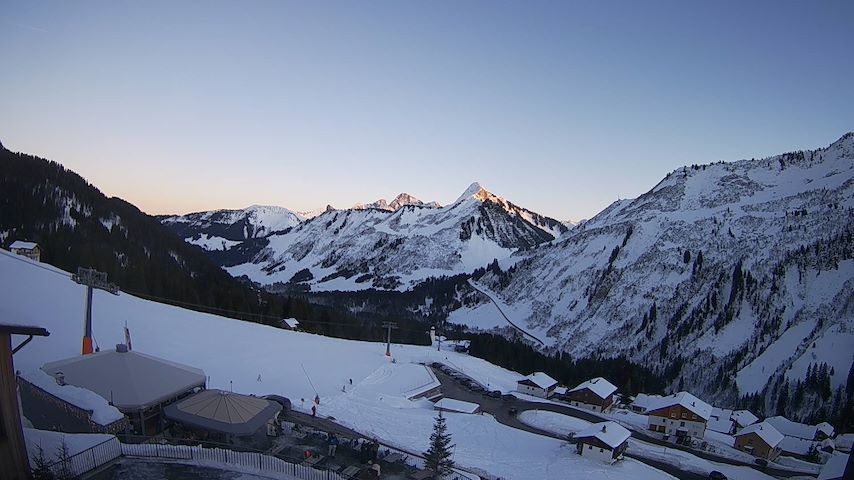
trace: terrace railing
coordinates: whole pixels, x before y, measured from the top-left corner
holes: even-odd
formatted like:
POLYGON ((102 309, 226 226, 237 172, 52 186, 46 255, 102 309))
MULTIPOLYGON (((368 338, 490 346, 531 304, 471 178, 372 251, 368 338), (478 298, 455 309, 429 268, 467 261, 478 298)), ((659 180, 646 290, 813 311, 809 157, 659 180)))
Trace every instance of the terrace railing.
POLYGON ((114 460, 122 455, 122 446, 117 438, 113 437, 109 439, 77 453, 66 458, 62 458, 44 467, 54 475, 59 478, 76 477, 95 469, 114 460))

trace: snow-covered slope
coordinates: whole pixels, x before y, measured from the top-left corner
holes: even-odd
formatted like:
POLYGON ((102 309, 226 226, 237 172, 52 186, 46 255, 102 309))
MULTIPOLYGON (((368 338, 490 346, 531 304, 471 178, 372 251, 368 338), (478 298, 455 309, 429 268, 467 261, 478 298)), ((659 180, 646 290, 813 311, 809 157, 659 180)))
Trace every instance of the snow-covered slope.
MULTIPOLYGON (((795 372, 805 372, 809 364, 826 362, 835 367, 833 387, 844 382, 854 355, 854 243, 854 134, 849 133, 827 148, 760 159, 681 168, 667 175, 658 185, 636 199, 618 201, 593 218, 577 226, 556 241, 517 255, 516 272, 505 285, 488 285, 489 275, 480 281, 496 291, 511 312, 520 312, 514 320, 532 331, 546 332, 549 344, 577 356, 597 355, 612 356, 623 355, 656 367, 674 366, 682 374, 673 380, 711 397, 734 398, 735 394, 758 393, 793 364, 795 372), (817 346, 832 345, 836 348, 812 348, 813 341, 817 346)), ((480 309, 494 308, 486 303, 480 309)))
POLYGON ((206 250, 226 250, 244 240, 267 236, 271 233, 293 227, 303 221, 307 217, 283 207, 254 205, 244 209, 236 210, 220 210, 194 213, 177 216, 166 216, 160 217, 161 222, 169 227, 188 242, 200 246, 206 250))
MULTIPOLYGON (((385 344, 344 340, 285 330, 209 315, 144 300, 122 293, 116 296, 96 290, 93 305, 94 337, 104 350, 122 341, 125 320, 130 330, 135 350, 203 369, 209 377, 208 388, 230 389, 245 394, 280 394, 291 399, 295 409, 307 411, 315 394, 321 399, 318 415, 333 416, 341 423, 386 443, 418 452, 426 451, 436 412, 428 400, 407 401, 407 393, 425 382, 424 367, 412 363, 444 360, 477 377, 492 380, 493 384, 513 388, 520 374, 504 370, 479 359, 449 351, 437 352, 433 347, 392 345, 395 364, 385 356, 385 344)), ((446 423, 456 445, 454 461, 460 466, 509 479, 564 479, 568 470, 591 480, 618 479, 669 479, 669 475, 629 459, 610 467, 575 454, 566 442, 506 427, 487 415, 448 414, 446 423)), ((15 355, 15 367, 25 372, 40 368, 44 363, 79 354, 84 296, 84 287, 73 282, 66 272, 0 250, 0 315, 17 323, 38 325, 49 329, 50 337, 37 337, 15 355)), ((26 338, 15 336, 15 346, 26 338)))
MULTIPOLYGON (((567 230, 563 224, 515 205, 487 191, 474 183, 457 201, 443 207, 403 205, 393 211, 374 208, 329 211, 299 224, 288 230, 274 233, 264 238, 264 244, 254 243, 252 249, 246 249, 242 261, 232 259, 225 267, 234 276, 243 276, 262 284, 300 282, 316 290, 358 290, 367 288, 404 289, 428 277, 470 272, 496 259, 502 260, 519 250, 529 249, 554 238, 567 230)), ((239 250, 247 245, 238 245, 233 248, 239 250)))

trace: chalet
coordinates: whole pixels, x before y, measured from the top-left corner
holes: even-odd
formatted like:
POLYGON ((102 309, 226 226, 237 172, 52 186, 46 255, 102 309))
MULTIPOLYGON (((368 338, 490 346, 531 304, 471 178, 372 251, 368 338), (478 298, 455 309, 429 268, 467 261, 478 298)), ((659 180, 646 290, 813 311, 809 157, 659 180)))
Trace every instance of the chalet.
POLYGON ((134 432, 144 435, 150 435, 160 431, 163 423, 162 409, 172 403, 205 388, 207 378, 203 370, 127 349, 126 345, 118 344, 115 349, 87 355, 83 355, 45 364, 41 369, 46 373, 71 385, 87 389, 103 397, 129 418, 134 432))
POLYGON ((832 438, 835 432, 833 427, 825 421, 816 425, 809 425, 792 421, 782 416, 775 416, 765 420, 772 425, 781 433, 785 436, 790 437, 813 441, 820 441, 828 438, 832 438))
POLYGON ((517 383, 517 390, 520 392, 543 398, 549 398, 553 394, 555 389, 558 385, 558 382, 543 372, 535 372, 520 380, 517 383))
POLYGON ((13 480, 22 480, 31 478, 29 460, 21 422, 18 400, 15 369, 13 365, 13 354, 18 351, 35 336, 49 336, 49 332, 42 327, 4 324, 0 324, 0 462, 3 472, 3 478, 13 480), (13 348, 12 343, 12 335, 23 335, 28 337, 13 348))
POLYGON ((280 325, 283 329, 296 331, 299 327, 299 321, 294 318, 286 318, 281 320, 280 325))
POLYGON ((732 419, 732 410, 714 407, 707 423, 707 429, 717 432, 729 435, 734 434, 736 430, 735 423, 732 419))
POLYGON ((473 403, 447 398, 442 398, 434 404, 434 409, 440 411, 445 411, 470 414, 475 414, 480 412, 480 405, 473 403))
POLYGON ((654 403, 659 401, 663 397, 659 395, 648 395, 643 393, 639 393, 632 401, 628 406, 630 410, 636 413, 645 414, 650 406, 654 403))
POLYGON ((32 260, 39 262, 40 260, 40 247, 35 242, 21 241, 19 240, 12 243, 9 248, 10 251, 18 255, 24 256, 32 260))
POLYGON ((596 411, 603 412, 613 404, 615 391, 616 392, 618 388, 603 378, 598 377, 593 379, 586 381, 567 391, 565 396, 567 401, 574 406, 596 411))
POLYGON ((736 431, 738 431, 746 427, 754 424, 759 421, 758 417, 751 412, 747 410, 737 410, 732 412, 731 419, 733 420, 736 431))
POLYGON ((780 445, 785 437, 775 428, 766 422, 761 422, 745 427, 735 434, 735 448, 746 452, 756 457, 763 458, 772 462, 781 452, 780 445))
POLYGON ((614 422, 609 421, 595 424, 579 432, 575 436, 576 442, 576 451, 580 455, 608 463, 612 463, 621 458, 623 453, 627 447, 627 442, 630 436, 630 432, 625 428, 614 422))
POLYGON ((663 434, 665 437, 675 435, 679 441, 689 438, 697 438, 702 439, 712 412, 712 406, 687 392, 679 392, 679 393, 663 397, 652 403, 647 409, 649 430, 663 434))

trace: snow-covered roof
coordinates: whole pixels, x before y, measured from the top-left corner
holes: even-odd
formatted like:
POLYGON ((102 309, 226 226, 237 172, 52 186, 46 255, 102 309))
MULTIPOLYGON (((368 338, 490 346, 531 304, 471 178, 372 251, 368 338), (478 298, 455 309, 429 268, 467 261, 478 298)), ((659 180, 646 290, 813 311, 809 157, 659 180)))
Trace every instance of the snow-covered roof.
POLYGON ((839 435, 835 439, 835 444, 837 448, 845 450, 850 451, 854 445, 854 433, 848 433, 839 435))
POLYGON ((612 384, 607 380, 601 377, 597 377, 584 382, 573 388, 569 392, 579 391, 584 389, 588 389, 601 398, 604 399, 616 391, 617 387, 612 384))
POLYGON ((565 395, 567 392, 567 387, 563 386, 559 386, 554 389, 554 393, 558 395, 565 395))
POLYGON ((731 419, 736 422, 737 426, 744 427, 756 423, 759 419, 751 412, 747 410, 737 410, 732 412, 731 419))
POLYGON ((607 421, 605 422, 597 423, 589 426, 575 435, 576 439, 595 437, 612 448, 616 448, 630 437, 630 431, 613 421, 607 421))
POLYGON ((480 406, 478 404, 447 398, 442 398, 433 405, 437 409, 470 414, 476 412, 480 406))
POLYGON ((833 432, 833 427, 826 423, 815 425, 809 425, 793 421, 781 416, 774 416, 765 420, 772 425, 785 436, 800 438, 808 440, 814 440, 817 431, 823 431, 826 435, 831 436, 833 432))
POLYGON ((530 381, 539 387, 543 389, 548 389, 556 385, 558 382, 545 373, 543 372, 535 372, 518 381, 518 382, 522 382, 526 380, 530 381))
POLYGON ((121 352, 110 350, 87 355, 78 356, 45 364, 41 369, 53 377, 58 372, 63 372, 66 383, 91 390, 122 410, 136 410, 152 406, 198 386, 204 386, 206 382, 205 372, 199 369, 134 351, 121 352))
POLYGON ((23 241, 17 240, 10 245, 9 249, 24 249, 31 250, 37 246, 37 243, 33 242, 23 241))
POLYGON ((833 426, 826 422, 822 422, 816 425, 817 430, 823 432, 826 436, 831 437, 832 437, 835 431, 833 426))
POLYGON ((728 434, 732 431, 733 423, 731 416, 733 412, 731 410, 714 407, 707 423, 707 428, 714 431, 728 434))
POLYGON ((747 426, 734 435, 737 437, 753 433, 759 436, 767 444, 772 448, 777 447, 784 438, 783 434, 781 433, 769 423, 765 422, 761 422, 747 426))
POLYGON ((826 463, 821 469, 817 480, 832 480, 843 479, 848 462, 849 454, 835 453, 826 463))
POLYGON ((91 411, 91 420, 105 426, 125 417, 117 408, 112 405, 102 396, 85 388, 72 385, 58 385, 55 379, 41 370, 36 370, 20 375, 23 379, 62 400, 81 409, 91 411))
POLYGON ((680 405, 685 408, 704 419, 708 421, 712 413, 712 406, 688 392, 680 392, 675 394, 663 397, 653 402, 648 406, 647 411, 649 412, 658 410, 676 405, 680 405))
POLYGON ((807 455, 815 442, 805 439, 788 436, 784 436, 783 440, 780 442, 779 446, 782 451, 802 455, 807 455))
POLYGON ((659 401, 663 397, 659 395, 648 395, 643 393, 639 393, 632 402, 632 406, 646 410, 652 405, 659 401))
POLYGON ((298 327, 299 323, 299 321, 294 318, 286 318, 282 320, 287 324, 289 328, 294 329, 298 327))
POLYGON ((266 399, 213 389, 201 391, 165 408, 164 412, 167 417, 173 420, 205 429, 218 431, 240 436, 253 434, 263 425, 282 409, 281 404, 266 399))

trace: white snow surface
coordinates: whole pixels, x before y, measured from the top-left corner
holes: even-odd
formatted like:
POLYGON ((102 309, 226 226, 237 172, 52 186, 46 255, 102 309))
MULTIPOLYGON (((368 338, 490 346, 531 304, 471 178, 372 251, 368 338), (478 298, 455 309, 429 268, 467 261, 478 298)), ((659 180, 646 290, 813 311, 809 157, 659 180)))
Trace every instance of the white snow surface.
POLYGON ((565 436, 579 432, 589 427, 591 423, 581 419, 558 413, 549 411, 531 410, 527 410, 520 413, 517 417, 525 424, 547 431, 565 436))
POLYGON ((34 429, 25 427, 23 430, 31 465, 33 464, 38 455, 38 447, 41 446, 46 462, 51 463, 60 459, 59 450, 63 442, 67 445, 69 457, 111 439, 116 437, 108 434, 71 434, 59 432, 34 429))
MULTIPOLYGON (((96 290, 93 305, 93 335, 100 344, 108 345, 122 342, 125 320, 132 333, 136 350, 203 369, 210 375, 209 388, 232 389, 243 394, 281 394, 291 399, 296 409, 307 410, 316 393, 322 399, 317 414, 334 417, 341 423, 390 443, 417 451, 426 450, 436 413, 428 400, 409 401, 401 391, 412 385, 413 362, 443 361, 498 389, 513 389, 518 375, 467 355, 446 351, 438 352, 429 347, 393 345, 394 364, 384 354, 385 344, 343 340, 274 328, 186 310, 141 299, 122 293, 118 297, 96 290)), ((629 460, 610 467, 575 455, 574 450, 564 442, 503 426, 487 415, 448 415, 447 425, 456 445, 455 461, 462 467, 476 468, 510 479, 563 479, 568 470, 592 479, 671 478, 662 472, 629 460)), ((49 337, 37 338, 15 356, 16 368, 33 371, 46 362, 77 355, 82 334, 81 319, 85 289, 69 279, 67 274, 7 255, 0 255, 0 315, 44 327, 52 333, 49 337)))

